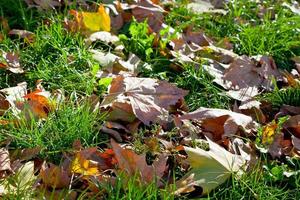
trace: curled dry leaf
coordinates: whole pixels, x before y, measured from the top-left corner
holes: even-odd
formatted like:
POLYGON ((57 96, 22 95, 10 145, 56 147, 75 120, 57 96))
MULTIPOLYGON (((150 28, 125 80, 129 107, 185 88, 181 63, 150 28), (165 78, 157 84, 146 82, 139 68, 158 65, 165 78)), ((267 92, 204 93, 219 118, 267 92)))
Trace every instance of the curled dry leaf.
POLYGON ((9 154, 8 150, 4 148, 0 148, 0 178, 3 178, 6 174, 6 172, 10 172, 12 171, 11 164, 9 156, 9 154))
POLYGON ((223 136, 230 136, 236 134, 241 130, 243 132, 247 134, 251 134, 255 130, 257 125, 252 119, 252 118, 243 114, 237 113, 227 110, 221 109, 205 108, 201 107, 195 111, 190 113, 185 114, 178 118, 181 120, 199 120, 201 124, 203 131, 211 133, 211 138, 215 141, 221 140, 223 136))
POLYGON ((162 154, 160 155, 158 159, 153 162, 153 165, 149 165, 146 163, 146 159, 145 155, 138 155, 132 150, 123 148, 117 143, 113 140, 111 140, 111 143, 113 151, 114 151, 116 160, 117 160, 119 169, 120 169, 126 172, 129 176, 133 176, 137 173, 143 182, 144 183, 151 183, 157 176, 157 178, 161 178, 164 174, 164 173, 167 168, 167 157, 162 154))
POLYGON ((133 112, 135 116, 145 124, 148 125, 152 122, 156 122, 163 121, 167 120, 168 116, 168 112, 169 106, 174 105, 187 94, 187 91, 180 89, 169 83, 164 81, 159 81, 154 79, 148 78, 142 78, 130 77, 118 76, 114 78, 109 89, 109 93, 104 99, 102 103, 102 107, 111 107, 113 110, 117 106, 121 107, 121 109, 125 107, 128 113, 133 112))
POLYGON ((294 147, 298 152, 298 153, 300 157, 300 139, 294 136, 292 136, 292 143, 294 147))
POLYGON ((93 57, 103 68, 103 69, 97 72, 96 77, 99 78, 103 78, 107 77, 106 73, 107 73, 112 76, 121 74, 122 73, 128 73, 137 74, 139 70, 140 63, 142 62, 140 58, 139 58, 134 54, 130 53, 127 61, 122 60, 122 58, 112 53, 108 52, 109 53, 104 53, 100 51, 91 49, 90 51, 93 55, 93 57))
POLYGON ((284 155, 288 155, 291 153, 292 149, 292 142, 290 139, 286 139, 285 140, 284 135, 281 131, 274 136, 273 144, 272 142, 272 144, 268 146, 268 151, 272 157, 273 158, 279 158, 283 156, 284 155))
POLYGON ((188 161, 192 168, 190 172, 187 174, 180 180, 176 183, 177 187, 175 194, 187 193, 195 190, 195 186, 200 186, 202 189, 202 193, 198 195, 208 194, 212 190, 218 186, 223 183, 234 173, 238 172, 243 174, 243 168, 246 164, 245 158, 241 157, 243 156, 233 154, 227 151, 223 148, 209 139, 207 139, 209 146, 209 151, 207 151, 197 148, 184 147, 185 152, 188 154, 188 161))
POLYGON ((25 39, 25 41, 30 42, 30 43, 34 41, 35 34, 31 32, 26 30, 13 29, 11 30, 10 30, 8 34, 11 35, 16 35, 20 37, 21 38, 25 39))
POLYGON ((10 105, 9 106, 9 102, 6 100, 5 96, 0 93, 0 116, 4 115, 4 113, 8 110, 10 105))
POLYGON ((0 68, 3 68, 12 72, 13 73, 19 74, 20 73, 24 73, 24 71, 20 64, 19 57, 18 53, 8 52, 9 53, 3 52, 2 57, 4 58, 4 62, 0 63, 0 68))

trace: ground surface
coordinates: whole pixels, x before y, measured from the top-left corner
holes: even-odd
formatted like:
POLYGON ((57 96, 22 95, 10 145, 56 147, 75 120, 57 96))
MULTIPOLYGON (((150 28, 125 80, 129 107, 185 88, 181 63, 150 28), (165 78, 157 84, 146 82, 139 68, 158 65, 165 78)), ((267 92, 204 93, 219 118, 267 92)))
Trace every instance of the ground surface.
POLYGON ((129 1, 122 3, 108 1, 8 0, 0 0, 0 146, 0 196, 5 199, 148 199, 300 199, 300 106, 300 87, 299 83, 300 57, 300 9, 296 2, 286 1, 200 1, 129 1))

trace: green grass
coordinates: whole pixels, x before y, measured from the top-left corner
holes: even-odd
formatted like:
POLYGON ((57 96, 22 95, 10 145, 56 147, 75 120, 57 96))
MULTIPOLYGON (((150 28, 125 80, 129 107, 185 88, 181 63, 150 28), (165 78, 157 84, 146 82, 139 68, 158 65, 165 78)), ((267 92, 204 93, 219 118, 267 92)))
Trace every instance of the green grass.
POLYGON ((229 108, 230 98, 226 97, 226 96, 221 94, 224 90, 217 86, 213 82, 213 78, 201 67, 198 69, 195 68, 195 66, 187 66, 185 71, 180 74, 176 76, 174 82, 181 88, 188 90, 189 94, 185 98, 188 106, 191 110, 195 110, 200 107, 207 107, 222 108, 227 109, 229 108))
MULTIPOLYGON (((32 87, 38 79, 42 79, 46 84, 46 89, 55 89, 64 88, 67 92, 80 91, 89 94, 93 91, 93 82, 94 80, 90 72, 94 63, 85 45, 83 37, 77 34, 67 33, 58 19, 57 19, 49 26, 43 25, 36 29, 36 39, 34 43, 26 45, 17 40, 13 41, 7 38, 0 46, 5 51, 10 51, 14 50, 19 52, 21 64, 26 71, 25 75, 18 76, 11 74, 6 75, 6 81, 0 82, 0 87, 5 87, 12 86, 19 82, 26 80, 32 87)), ((1 77, 5 76, 5 72, 1 71, 1 77)))
POLYGON ((294 88, 292 87, 288 87, 280 90, 278 89, 276 89, 272 92, 262 95, 259 99, 263 100, 272 104, 273 108, 278 109, 283 105, 298 106, 300 106, 300 88, 298 87, 294 88))
MULTIPOLYGON (((101 98, 105 89, 95 91, 97 87, 93 69, 99 68, 88 51, 89 47, 84 43, 84 37, 78 34, 69 33, 64 29, 63 20, 70 7, 66 6, 57 11, 41 12, 34 8, 30 9, 20 0, 1 0, 0 5, 0 16, 7 18, 11 28, 25 29, 35 33, 35 43, 29 44, 20 39, 6 37, 0 44, 0 49, 4 51, 15 51, 20 54, 21 64, 26 71, 25 74, 17 75, 0 69, 0 88, 15 86, 18 82, 27 81, 31 90, 38 79, 42 79, 46 90, 64 89, 69 97, 75 90, 79 96, 83 96, 98 92, 101 98), (50 25, 43 24, 44 18, 49 21, 50 25)), ((195 31, 202 29, 217 42, 226 37, 232 42, 236 53, 249 55, 264 54, 274 56, 279 68, 290 69, 292 65, 290 58, 300 54, 300 17, 294 15, 277 1, 263 1, 266 7, 273 6, 277 16, 274 20, 269 13, 263 18, 259 18, 257 14, 259 8, 256 2, 238 0, 228 6, 229 11, 227 15, 201 14, 196 14, 185 8, 181 2, 173 7, 166 17, 166 23, 180 33, 189 26, 193 25, 195 31)), ((75 139, 80 139, 84 146, 98 146, 108 141, 107 135, 100 133, 105 113, 91 113, 88 105, 70 102, 62 105, 60 109, 50 114, 47 120, 38 122, 34 121, 24 122, 20 127, 0 127, 0 140, 11 139, 10 148, 30 148, 38 146, 42 148, 41 156, 51 162, 60 163, 61 153, 70 150, 75 139)), ((220 94, 224 91, 214 84, 212 77, 199 66, 189 65, 180 65, 181 70, 175 70, 170 67, 171 62, 168 58, 161 55, 158 48, 153 48, 154 35, 149 34, 146 23, 133 22, 126 25, 121 32, 121 40, 125 46, 125 54, 134 53, 150 65, 151 69, 143 69, 140 75, 146 77, 156 78, 173 82, 179 87, 189 91, 186 100, 188 106, 191 111, 200 107, 221 108, 228 109, 233 102, 227 97, 220 94)), ((293 177, 289 180, 283 179, 274 179, 275 170, 271 166, 268 172, 260 166, 256 169, 240 178, 235 176, 203 199, 300 199, 300 179, 293 177)), ((106 199, 187 199, 191 197, 175 197, 166 189, 158 189, 154 182, 146 186, 138 184, 134 177, 127 182, 118 176, 115 186, 99 183, 99 188, 102 192, 91 197, 84 192, 77 198, 82 199, 97 199, 104 194, 106 199)), ((299 106, 299 90, 290 88, 267 94, 264 98, 278 108, 284 104, 299 106)), ((27 188, 26 192, 21 190, 15 195, 9 195, 3 199, 16 199, 33 198, 35 192, 27 188)), ((136 143, 143 146, 142 136, 136 143)), ((0 27, 1 33, 6 32, 0 27)), ((294 170, 300 170, 298 165, 294 170)))
POLYGON ((80 140, 83 146, 87 147, 90 146, 96 146, 107 141, 107 136, 100 133, 100 129, 106 113, 93 113, 88 105, 77 105, 68 103, 62 106, 59 110, 51 114, 46 121, 37 123, 33 119, 28 125, 28 120, 22 121, 20 126, 10 126, 5 128, 1 128, 0 140, 3 140, 7 138, 11 138, 11 148, 31 148, 38 147, 42 148, 41 156, 53 161, 60 161, 61 153, 72 149, 72 145, 75 140, 80 140))

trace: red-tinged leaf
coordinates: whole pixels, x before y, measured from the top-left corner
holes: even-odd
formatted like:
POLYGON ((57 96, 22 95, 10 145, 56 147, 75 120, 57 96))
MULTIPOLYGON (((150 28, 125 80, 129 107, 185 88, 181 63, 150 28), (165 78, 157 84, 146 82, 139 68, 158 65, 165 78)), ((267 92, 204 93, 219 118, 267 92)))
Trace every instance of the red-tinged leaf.
POLYGON ((115 157, 114 151, 111 149, 106 149, 104 152, 100 153, 98 153, 99 157, 100 157, 104 160, 104 164, 100 164, 101 169, 104 170, 108 169, 112 169, 115 164, 117 164, 117 161, 115 157))
POLYGON ((104 99, 102 103, 103 107, 113 107, 117 104, 126 104, 131 106, 133 112, 137 118, 141 120, 144 124, 148 125, 152 122, 166 121, 168 117, 168 112, 169 106, 174 105, 186 95, 187 91, 178 88, 171 84, 170 83, 149 78, 142 78, 130 77, 118 76, 114 78, 109 89, 109 93, 104 99))
POLYGON ((5 96, 0 93, 0 116, 1 116, 8 110, 10 106, 8 101, 6 100, 5 96))
MULTIPOLYGON (((221 140, 224 135, 228 136, 234 134, 238 134, 241 127, 245 134, 250 134, 256 127, 256 123, 252 119, 252 118, 243 114, 237 113, 227 110, 222 109, 204 108, 200 108, 193 112, 183 115, 178 119, 185 120, 198 120, 201 124, 202 130, 212 133, 212 138, 216 141, 221 140)), ((206 135, 210 137, 210 135, 206 135)))
POLYGON ((145 155, 137 155, 133 150, 121 148, 120 145, 113 140, 111 140, 111 144, 117 160, 119 169, 126 172, 129 176, 133 176, 137 173, 140 177, 143 182, 146 183, 150 183, 156 177, 161 178, 163 175, 167 167, 166 164, 167 158, 163 155, 159 156, 158 160, 154 161, 153 165, 147 165, 145 155))

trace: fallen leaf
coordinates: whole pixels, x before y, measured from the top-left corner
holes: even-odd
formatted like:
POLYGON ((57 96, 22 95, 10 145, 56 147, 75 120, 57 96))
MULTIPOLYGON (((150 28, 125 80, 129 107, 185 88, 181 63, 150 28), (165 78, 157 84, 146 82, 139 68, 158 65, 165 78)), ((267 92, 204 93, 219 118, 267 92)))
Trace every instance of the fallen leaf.
POLYGON ((234 173, 243 173, 243 167, 245 166, 246 162, 242 156, 233 154, 227 151, 223 148, 207 138, 209 146, 209 151, 207 151, 197 148, 184 147, 185 152, 188 154, 188 161, 192 168, 190 172, 189 172, 180 180, 176 184, 178 186, 176 192, 174 193, 179 194, 185 192, 190 192, 194 190, 194 186, 199 186, 203 189, 201 195, 207 194, 212 190, 223 183, 234 173))
POLYGON ((155 32, 157 32, 162 29, 164 16, 163 13, 165 12, 163 8, 158 5, 154 4, 151 0, 137 0, 136 3, 131 5, 126 8, 122 8, 125 10, 130 9, 134 17, 138 22, 142 22, 146 20, 147 20, 149 27, 155 32))
POLYGON ((36 177, 34 174, 34 162, 32 161, 28 162, 27 162, 19 167, 16 171, 15 174, 10 177, 10 179, 6 179, 2 182, 1 183, 0 187, 0 191, 2 190, 2 194, 0 192, 0 196, 1 195, 5 194, 14 195, 18 194, 19 191, 24 191, 29 189, 33 187, 33 183, 36 179, 36 177))
POLYGON ((298 150, 299 153, 300 151, 300 139, 294 136, 292 136, 292 143, 294 147, 294 148, 298 150))
POLYGON ((23 113, 26 119, 30 119, 33 117, 39 119, 43 118, 47 118, 49 112, 53 110, 54 106, 51 102, 49 98, 51 94, 48 92, 42 91, 38 89, 37 89, 31 93, 27 94, 23 98, 28 100, 22 103, 21 102, 17 104, 18 109, 20 109, 23 113))
POLYGON ((9 106, 9 102, 6 100, 5 96, 0 93, 0 116, 4 115, 4 113, 8 110, 10 105, 9 106))
POLYGON ((11 166, 9 155, 9 154, 8 150, 4 148, 0 148, 0 178, 4 178, 2 177, 6 175, 6 172, 10 172, 12 171, 11 166))
POLYGON ((278 124, 274 121, 270 123, 263 127, 262 132, 262 144, 267 145, 272 143, 277 132, 278 124))
POLYGON ((146 159, 145 155, 137 155, 133 150, 121 148, 120 145, 113 140, 111 140, 111 143, 113 151, 114 151, 116 160, 117 160, 119 169, 126 172, 128 176, 133 176, 137 174, 141 179, 144 183, 151 183, 154 179, 155 177, 160 178, 162 177, 167 167, 166 164, 167 160, 165 156, 161 154, 158 159, 153 162, 153 165, 149 165, 146 163, 146 159))
POLYGON ((82 153, 77 153, 74 158, 71 165, 71 172, 73 173, 82 174, 83 176, 87 176, 98 175, 99 173, 98 167, 97 163, 92 161, 85 158, 82 153))
POLYGON ((113 107, 117 103, 124 103, 131 106, 133 112, 137 118, 141 120, 144 124, 148 125, 153 122, 163 121, 167 119, 168 115, 168 110, 169 106, 174 105, 188 93, 184 90, 180 89, 169 83, 164 81, 159 81, 154 79, 148 78, 142 78, 130 77, 118 76, 114 78, 109 89, 109 93, 104 99, 102 103, 102 107, 113 107))
POLYGON ((97 12, 80 12, 73 10, 70 11, 70 14, 74 16, 78 27, 84 31, 94 32, 101 31, 105 31, 109 32, 110 30, 110 18, 108 14, 107 14, 103 5, 100 5, 98 8, 97 12))
POLYGON ((46 167, 45 166, 40 170, 40 174, 39 175, 43 182, 43 183, 46 187, 50 187, 58 189, 62 188, 66 188, 69 186, 71 179, 71 178, 68 173, 67 170, 62 167, 57 166, 52 164, 48 164, 50 165, 46 167))
POLYGON ((4 52, 1 54, 5 61, 4 63, 0 63, 0 68, 3 68, 8 70, 12 72, 13 73, 19 74, 20 73, 24 73, 24 71, 20 64, 19 57, 19 55, 17 53, 9 52, 8 53, 4 52))
POLYGON ((35 35, 34 33, 26 30, 25 30, 14 29, 10 30, 8 34, 11 35, 16 35, 20 37, 21 38, 25 39, 25 41, 32 43, 34 41, 35 35))
POLYGON ((229 136, 233 135, 238 134, 240 130, 248 135, 255 130, 257 125, 252 119, 252 118, 243 114, 237 113, 227 110, 222 109, 206 108, 201 107, 195 111, 190 113, 185 114, 179 117, 180 120, 199 120, 202 128, 205 131, 211 132, 214 140, 215 141, 221 140, 224 136, 229 136))
POLYGON ((113 35, 109 32, 104 31, 100 31, 98 32, 92 33, 88 38, 87 40, 86 38, 86 42, 91 43, 96 41, 100 41, 106 44, 116 44, 119 40, 119 38, 117 36, 113 35))
POLYGON ((289 131, 289 133, 290 133, 296 137, 300 138, 300 115, 294 115, 296 116, 292 116, 283 124, 283 128, 289 131))
POLYGON ((60 0, 25 0, 25 1, 29 7, 36 7, 40 9, 47 10, 52 9, 56 9, 54 8, 62 5, 60 0))
POLYGON ((227 14, 227 11, 222 9, 216 9, 215 7, 210 1, 206 0, 195 0, 193 1, 187 5, 187 8, 193 11, 194 12, 199 14, 204 13, 219 13, 224 15, 227 14))

